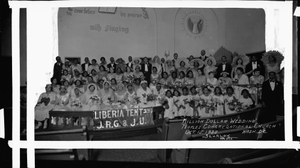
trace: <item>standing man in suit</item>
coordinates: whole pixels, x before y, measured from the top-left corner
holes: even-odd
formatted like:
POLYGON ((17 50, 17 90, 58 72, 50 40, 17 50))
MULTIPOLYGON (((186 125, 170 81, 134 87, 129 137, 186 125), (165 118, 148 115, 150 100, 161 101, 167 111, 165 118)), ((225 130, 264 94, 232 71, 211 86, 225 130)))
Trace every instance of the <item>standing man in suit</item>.
POLYGON ((270 120, 276 120, 276 115, 279 116, 284 116, 284 91, 283 84, 279 81, 276 80, 276 73, 272 71, 270 72, 269 73, 269 80, 268 80, 263 83, 262 90, 262 98, 263 106, 264 108, 265 106, 267 115, 265 116, 270 120))
POLYGON ((208 57, 206 55, 206 51, 205 50, 201 50, 201 54, 199 58, 200 59, 205 62, 205 61, 208 57))
POLYGON ((265 72, 265 67, 262 61, 261 60, 257 60, 257 57, 254 55, 253 55, 250 62, 246 65, 245 70, 246 75, 248 75, 249 79, 252 75, 253 77, 253 71, 256 69, 260 69, 260 74, 264 76, 265 72))
POLYGON ((131 68, 132 70, 133 68, 133 64, 132 59, 133 61, 132 56, 129 56, 128 59, 128 63, 125 65, 131 68))
POLYGON ((115 62, 114 57, 112 57, 110 58, 110 62, 111 63, 107 64, 107 67, 108 69, 113 68, 114 69, 114 73, 116 73, 116 66, 117 64, 115 62))
POLYGON ((226 56, 222 56, 221 61, 221 62, 217 67, 217 74, 216 78, 219 78, 220 77, 222 72, 228 72, 226 73, 230 74, 232 70, 231 64, 227 63, 227 58, 226 56))
POLYGON ((88 68, 91 64, 88 57, 85 57, 84 61, 86 62, 81 65, 82 67, 82 71, 88 71, 88 68))
POLYGON ((58 56, 57 55, 56 60, 57 62, 54 64, 53 77, 57 79, 57 80, 60 85, 61 75, 62 77, 63 64, 60 57, 58 56))
POLYGON ((152 64, 150 64, 147 57, 144 57, 143 62, 142 64, 141 62, 141 70, 144 74, 145 79, 148 83, 149 86, 150 82, 150 78, 152 73, 152 64))

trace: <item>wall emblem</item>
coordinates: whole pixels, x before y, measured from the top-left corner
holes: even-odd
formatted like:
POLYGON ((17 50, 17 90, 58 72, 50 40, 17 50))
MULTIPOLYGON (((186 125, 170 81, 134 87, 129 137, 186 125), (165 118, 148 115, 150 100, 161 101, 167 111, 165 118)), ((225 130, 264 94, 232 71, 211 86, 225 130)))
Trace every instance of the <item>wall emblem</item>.
POLYGON ((204 35, 207 29, 207 21, 203 14, 202 15, 199 11, 193 10, 185 14, 185 15, 183 18, 183 23, 182 21, 183 28, 187 36, 189 36, 192 38, 199 38, 204 35))

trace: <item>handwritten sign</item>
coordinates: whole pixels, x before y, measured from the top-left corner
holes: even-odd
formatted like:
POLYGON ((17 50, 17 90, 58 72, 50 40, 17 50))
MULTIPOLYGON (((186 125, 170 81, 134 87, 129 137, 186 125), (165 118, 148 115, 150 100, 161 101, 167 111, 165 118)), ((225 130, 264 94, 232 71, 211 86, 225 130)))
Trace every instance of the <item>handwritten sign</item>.
POLYGON ((120 128, 129 127, 133 127, 149 125, 154 125, 152 113, 153 113, 153 109, 151 108, 134 108, 130 109, 120 109, 104 110, 94 111, 94 129, 96 130, 109 129, 120 128))
POLYGON ((147 11, 146 8, 142 8, 142 13, 126 13, 121 11, 120 14, 121 17, 134 18, 138 18, 149 19, 149 16, 147 11))
MULTIPOLYGON (((202 119, 193 118, 189 119, 184 119, 182 123, 182 129, 186 129, 185 134, 194 134, 192 135, 198 134, 203 135, 202 138, 207 139, 213 139, 228 140, 239 139, 239 137, 235 137, 230 134, 223 133, 229 130, 236 130, 241 129, 240 134, 267 134, 268 132, 267 130, 275 129, 278 125, 274 123, 275 124, 258 124, 256 119, 242 119, 238 118, 220 119, 202 119)), ((241 135, 244 136, 246 135, 241 135)))

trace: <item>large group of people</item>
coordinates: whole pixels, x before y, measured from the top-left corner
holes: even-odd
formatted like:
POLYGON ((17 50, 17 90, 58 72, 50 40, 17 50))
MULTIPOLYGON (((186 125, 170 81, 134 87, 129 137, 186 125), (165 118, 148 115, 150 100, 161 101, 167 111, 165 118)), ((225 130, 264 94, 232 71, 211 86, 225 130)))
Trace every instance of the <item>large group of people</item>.
MULTIPOLYGON (((45 88, 46 91, 40 95, 38 102, 35 108, 35 118, 37 122, 36 129, 42 126, 46 128, 50 110, 87 111, 112 107, 112 105, 140 106, 149 105, 149 102, 155 102, 150 105, 163 105, 165 109, 165 118, 173 118, 177 116, 188 116, 207 117, 230 114, 245 110, 260 104, 266 106, 278 111, 278 108, 283 108, 283 85, 280 81, 280 55, 275 51, 266 52, 261 62, 255 55, 251 57, 236 54, 231 58, 232 62, 229 62, 227 56, 222 56, 219 65, 213 56, 207 56, 203 49, 199 57, 190 56, 186 58, 180 57, 175 52, 172 59, 166 57, 160 58, 159 56, 138 58, 133 58, 129 55, 127 64, 122 58, 116 60, 111 56, 109 64, 104 57, 101 57, 99 64, 95 58, 90 61, 87 56, 81 66, 76 59, 71 64, 68 60, 63 63, 60 57, 56 57, 51 84, 47 84, 45 88), (274 107, 274 101, 277 103, 274 107)), ((284 111, 280 111, 277 115, 282 115, 284 111)))

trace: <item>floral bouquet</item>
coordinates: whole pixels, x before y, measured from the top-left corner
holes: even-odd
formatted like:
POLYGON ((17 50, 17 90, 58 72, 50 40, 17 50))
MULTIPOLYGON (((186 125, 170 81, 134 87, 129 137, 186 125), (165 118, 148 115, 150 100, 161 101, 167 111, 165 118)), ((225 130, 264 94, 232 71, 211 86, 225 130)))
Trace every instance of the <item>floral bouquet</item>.
POLYGON ((128 80, 130 84, 131 83, 134 81, 134 75, 132 74, 128 76, 128 80))
POLYGON ((214 102, 212 98, 211 100, 208 100, 206 104, 207 109, 212 110, 210 111, 215 111, 217 107, 217 103, 214 102))
POLYGON ((206 107, 206 101, 204 99, 200 98, 199 102, 199 106, 201 110, 202 109, 206 107))
POLYGON ((241 102, 239 102, 237 98, 233 97, 233 100, 229 102, 228 101, 228 106, 230 110, 236 110, 234 111, 239 112, 243 110, 243 106, 241 102))
POLYGON ((153 93, 147 95, 147 101, 156 101, 157 100, 157 96, 159 95, 151 94, 153 93))
POLYGON ((76 107, 82 107, 82 105, 80 101, 78 100, 74 100, 71 102, 71 106, 76 107))
POLYGON ((136 96, 132 98, 136 101, 137 104, 141 103, 140 97, 136 96))
POLYGON ((100 97, 97 95, 93 95, 95 96, 90 97, 90 102, 93 104, 99 104, 100 102, 100 97))

